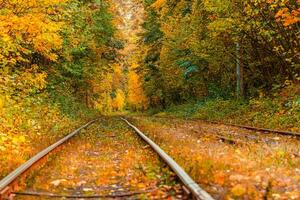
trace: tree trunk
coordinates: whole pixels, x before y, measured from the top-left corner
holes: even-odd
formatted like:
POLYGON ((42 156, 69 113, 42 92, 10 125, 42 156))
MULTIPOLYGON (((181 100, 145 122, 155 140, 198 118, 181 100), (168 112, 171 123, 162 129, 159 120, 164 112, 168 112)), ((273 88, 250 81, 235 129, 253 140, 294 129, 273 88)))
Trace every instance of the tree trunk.
POLYGON ((243 99, 244 97, 244 83, 243 78, 244 80, 243 74, 244 76, 243 71, 244 73, 243 66, 241 64, 241 57, 240 48, 240 44, 238 41, 236 44, 236 69, 237 83, 236 94, 238 99, 243 99))

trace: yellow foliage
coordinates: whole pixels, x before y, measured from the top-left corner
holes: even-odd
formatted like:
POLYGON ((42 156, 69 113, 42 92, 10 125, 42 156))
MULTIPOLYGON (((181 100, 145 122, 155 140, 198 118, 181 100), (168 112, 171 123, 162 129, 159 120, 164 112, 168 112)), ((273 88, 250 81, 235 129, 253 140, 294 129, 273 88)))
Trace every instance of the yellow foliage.
POLYGON ((53 51, 62 48, 62 40, 59 34, 63 26, 62 22, 52 19, 53 18, 48 12, 56 7, 57 12, 54 14, 58 15, 60 14, 59 5, 65 2, 65 0, 44 0, 40 1, 34 0, 25 0, 21 1, 11 1, 1 4, 0 27, 0 57, 1 59, 0 64, 3 66, 11 66, 19 62, 25 62, 27 55, 37 52, 44 56, 50 60, 55 61, 57 58, 53 51))
POLYGON ((134 70, 130 70, 129 72, 128 79, 128 103, 133 109, 140 110, 145 110, 148 106, 148 100, 145 95, 142 87, 142 83, 140 80, 140 78, 134 70))
POLYGON ((1 111, 4 107, 4 99, 1 95, 0 98, 0 114, 1 112, 1 111))
POLYGON ((231 189, 232 194, 235 196, 241 196, 245 194, 246 193, 246 189, 243 185, 239 184, 235 186, 231 189))
POLYGON ((117 89, 116 93, 116 97, 115 98, 112 102, 112 108, 117 111, 121 111, 124 108, 125 104, 125 96, 124 92, 120 89, 117 89))
POLYGON ((153 8, 159 9, 160 8, 165 4, 166 0, 156 0, 152 5, 153 8))

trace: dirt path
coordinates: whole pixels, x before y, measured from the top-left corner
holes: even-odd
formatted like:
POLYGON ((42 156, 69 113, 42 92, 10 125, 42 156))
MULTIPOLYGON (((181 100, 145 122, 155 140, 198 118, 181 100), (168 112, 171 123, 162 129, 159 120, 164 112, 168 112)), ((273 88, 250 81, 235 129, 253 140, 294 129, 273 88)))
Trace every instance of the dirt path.
MULTIPOLYGON (((33 172, 26 181, 26 185, 20 190, 66 195, 87 195, 85 196, 97 195, 120 196, 121 199, 166 199, 170 197, 181 199, 184 197, 181 186, 177 181, 174 175, 165 164, 158 159, 157 155, 126 126, 125 123, 116 118, 106 118, 91 126, 85 131, 71 140, 68 144, 63 147, 62 151, 49 156, 49 161, 40 169, 33 172), (136 195, 127 195, 136 193, 136 195)), ((16 195, 16 199, 45 199, 45 197, 23 196, 16 195)))
POLYGON ((273 134, 266 134, 229 126, 212 124, 199 121, 188 121, 177 119, 142 117, 132 117, 131 121, 164 149, 170 155, 205 189, 217 199, 300 199, 300 140, 290 137, 273 134))

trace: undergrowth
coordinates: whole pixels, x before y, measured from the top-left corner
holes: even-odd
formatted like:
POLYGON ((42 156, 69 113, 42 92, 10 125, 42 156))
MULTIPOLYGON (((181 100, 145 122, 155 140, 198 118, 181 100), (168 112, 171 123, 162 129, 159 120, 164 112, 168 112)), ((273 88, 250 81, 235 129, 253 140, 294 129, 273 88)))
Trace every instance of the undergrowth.
POLYGON ((271 97, 267 96, 245 100, 227 99, 219 98, 200 100, 196 102, 192 102, 181 105, 175 105, 170 107, 163 111, 149 111, 151 115, 157 116, 190 118, 194 118, 206 120, 211 120, 232 123, 255 126, 267 128, 296 131, 296 132, 300 132, 300 86, 294 84, 286 87, 271 97))
POLYGON ((30 158, 39 151, 53 143, 84 123, 100 114, 96 111, 88 108, 78 103, 69 104, 56 102, 51 101, 46 93, 32 97, 26 97, 20 101, 16 101, 9 97, 7 97, 0 107, 0 179, 16 168, 30 158))

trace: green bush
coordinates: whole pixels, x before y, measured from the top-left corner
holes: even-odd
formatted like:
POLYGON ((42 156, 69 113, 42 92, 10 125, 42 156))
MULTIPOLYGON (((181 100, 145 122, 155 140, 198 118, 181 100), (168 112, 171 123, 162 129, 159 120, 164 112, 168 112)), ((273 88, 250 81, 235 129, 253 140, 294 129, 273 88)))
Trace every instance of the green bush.
POLYGON ((293 85, 286 88, 279 94, 274 97, 264 97, 247 100, 240 100, 230 99, 226 100, 221 98, 209 99, 205 99, 195 102, 191 102, 184 104, 171 106, 162 112, 154 112, 155 116, 170 116, 186 118, 193 118, 239 124, 275 129, 288 130, 300 132, 300 96, 297 91, 297 85, 293 85))

